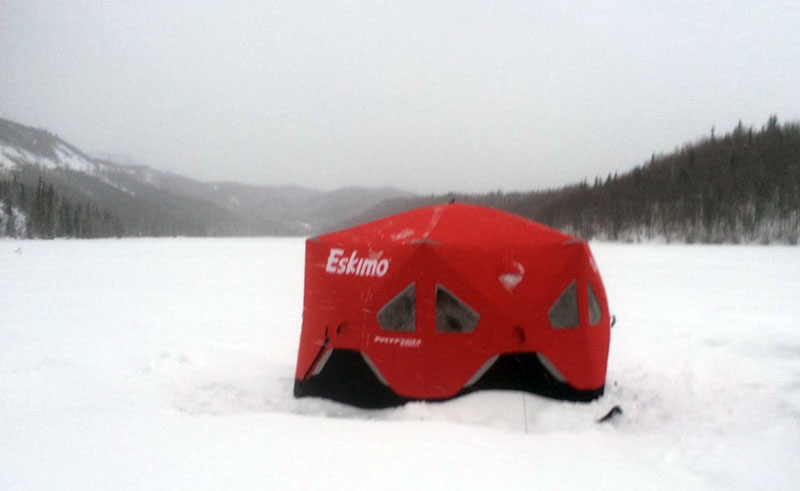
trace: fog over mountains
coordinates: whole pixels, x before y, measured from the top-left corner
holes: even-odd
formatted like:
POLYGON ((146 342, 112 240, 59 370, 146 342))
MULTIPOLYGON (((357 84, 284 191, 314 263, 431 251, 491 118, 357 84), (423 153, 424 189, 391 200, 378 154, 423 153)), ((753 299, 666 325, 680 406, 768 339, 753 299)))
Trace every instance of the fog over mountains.
POLYGON ((294 186, 256 186, 225 182, 203 182, 173 173, 159 171, 146 166, 116 163, 108 159, 92 157, 49 131, 26 126, 0 118, 0 182, 5 182, 5 200, 0 196, 0 235, 43 237, 62 235, 74 227, 59 223, 73 220, 61 217, 69 214, 72 218, 79 207, 97 211, 98 216, 108 215, 118 224, 99 233, 99 226, 92 227, 92 232, 77 236, 104 236, 113 235, 136 236, 226 236, 307 235, 326 230, 390 198, 407 197, 411 194, 392 188, 369 189, 352 187, 325 192, 294 186), (49 202, 37 208, 33 202, 36 192, 49 202), (44 225, 30 231, 28 226, 40 222, 44 225))
POLYGON ((455 200, 503 209, 586 239, 718 243, 800 243, 800 122, 779 123, 774 115, 759 130, 740 124, 721 136, 713 133, 665 154, 654 154, 642 164, 625 173, 602 176, 557 189, 509 193, 461 194, 419 196, 391 188, 370 189, 353 187, 324 192, 296 186, 255 186, 226 182, 208 183, 139 165, 121 164, 108 159, 92 157, 47 131, 0 119, 0 236, 35 238, 133 236, 230 236, 311 235, 375 219, 412 208, 455 200))

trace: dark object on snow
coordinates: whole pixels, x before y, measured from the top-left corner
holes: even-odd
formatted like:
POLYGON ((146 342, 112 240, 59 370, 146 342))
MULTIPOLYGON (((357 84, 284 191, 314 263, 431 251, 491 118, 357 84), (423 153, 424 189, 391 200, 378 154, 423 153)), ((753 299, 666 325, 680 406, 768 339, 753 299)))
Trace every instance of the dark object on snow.
POLYGON ((307 239, 303 320, 295 377, 294 395, 323 397, 362 407, 388 407, 414 400, 444 400, 480 389, 520 390, 573 401, 591 401, 604 393, 611 320, 602 281, 586 242, 515 215, 478 206, 456 203, 421 208, 357 227, 307 239))
POLYGON ((597 423, 602 423, 607 422, 619 415, 623 415, 623 411, 619 405, 615 405, 609 412, 597 421, 597 423))

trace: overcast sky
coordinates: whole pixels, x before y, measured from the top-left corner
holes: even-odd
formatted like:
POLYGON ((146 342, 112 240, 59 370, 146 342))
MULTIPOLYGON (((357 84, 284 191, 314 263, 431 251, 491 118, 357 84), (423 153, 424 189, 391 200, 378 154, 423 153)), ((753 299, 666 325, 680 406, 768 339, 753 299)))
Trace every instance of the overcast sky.
POLYGON ((717 128, 719 135, 738 123, 760 127, 773 112, 783 121, 800 119, 800 1, 613 2, 521 1, 336 1, 0 0, 0 117, 47 129, 87 151, 130 156, 136 162, 206 180, 230 180, 256 184, 297 184, 326 190, 347 185, 391 185, 419 192, 523 190, 551 187, 630 168, 717 128))

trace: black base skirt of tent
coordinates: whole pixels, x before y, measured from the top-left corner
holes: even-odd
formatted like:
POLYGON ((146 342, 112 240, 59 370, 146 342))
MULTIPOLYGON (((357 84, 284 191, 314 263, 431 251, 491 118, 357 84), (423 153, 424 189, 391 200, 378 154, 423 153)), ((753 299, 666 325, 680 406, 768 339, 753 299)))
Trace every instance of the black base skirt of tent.
MULTIPOLYGON (((295 379, 294 397, 322 397, 363 408, 383 408, 396 406, 418 399, 408 398, 397 394, 388 386, 381 382, 358 351, 339 349, 334 349, 321 371, 316 375, 308 375, 305 380, 295 379)), ((474 384, 460 391, 455 397, 478 390, 518 390, 562 400, 586 402, 596 399, 603 395, 604 387, 591 390, 578 390, 552 376, 535 353, 515 353, 501 355, 488 371, 474 384)))

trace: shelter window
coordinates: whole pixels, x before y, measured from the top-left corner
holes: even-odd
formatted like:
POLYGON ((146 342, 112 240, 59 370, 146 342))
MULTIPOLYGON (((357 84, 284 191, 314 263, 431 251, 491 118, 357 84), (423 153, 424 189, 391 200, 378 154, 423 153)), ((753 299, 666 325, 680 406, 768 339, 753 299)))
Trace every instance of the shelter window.
POLYGON ((480 318, 479 314, 441 285, 437 284, 436 289, 436 331, 446 333, 473 332, 480 318))
POLYGON ((416 328, 415 321, 416 314, 415 297, 415 283, 411 283, 377 312, 377 319, 380 326, 384 330, 400 332, 414 332, 416 328))
POLYGON ((579 317, 577 293, 577 283, 574 279, 560 295, 549 310, 548 315, 552 327, 561 329, 574 328, 579 326, 579 317))
POLYGON ((591 283, 586 286, 588 286, 588 296, 589 318, 589 324, 592 325, 598 324, 602 318, 602 310, 599 302, 593 290, 591 283))

